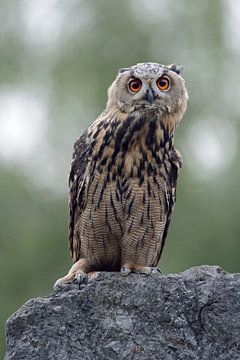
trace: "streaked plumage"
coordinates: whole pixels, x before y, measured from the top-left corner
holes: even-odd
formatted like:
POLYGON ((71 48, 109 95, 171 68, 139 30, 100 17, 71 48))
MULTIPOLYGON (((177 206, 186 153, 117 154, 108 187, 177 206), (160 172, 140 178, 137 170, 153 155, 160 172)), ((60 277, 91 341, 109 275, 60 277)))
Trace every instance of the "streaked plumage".
POLYGON ((116 79, 109 89, 107 108, 75 143, 69 179, 69 203, 70 209, 69 236, 71 255, 75 263, 68 274, 63 278, 59 279, 57 283, 72 281, 78 273, 82 274, 97 270, 121 270, 125 273, 135 271, 151 273, 153 267, 156 267, 162 252, 176 198, 176 184, 182 161, 180 153, 174 146, 173 132, 184 114, 188 97, 179 67, 175 65, 166 66, 154 63, 142 63, 126 69, 121 69, 116 79), (167 90, 161 91, 162 86, 170 85, 167 90))

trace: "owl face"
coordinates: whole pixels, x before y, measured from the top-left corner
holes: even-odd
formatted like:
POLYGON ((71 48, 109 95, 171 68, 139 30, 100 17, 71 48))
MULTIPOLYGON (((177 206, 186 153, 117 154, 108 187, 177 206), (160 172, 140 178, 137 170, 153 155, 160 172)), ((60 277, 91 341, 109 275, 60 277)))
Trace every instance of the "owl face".
POLYGON ((119 70, 118 76, 109 89, 109 100, 108 104, 117 106, 121 111, 130 112, 137 110, 151 112, 156 112, 162 114, 173 114, 178 111, 182 107, 186 108, 186 104, 188 96, 186 91, 185 84, 180 72, 181 68, 175 64, 167 66, 154 63, 142 63, 132 66, 132 67, 119 70))

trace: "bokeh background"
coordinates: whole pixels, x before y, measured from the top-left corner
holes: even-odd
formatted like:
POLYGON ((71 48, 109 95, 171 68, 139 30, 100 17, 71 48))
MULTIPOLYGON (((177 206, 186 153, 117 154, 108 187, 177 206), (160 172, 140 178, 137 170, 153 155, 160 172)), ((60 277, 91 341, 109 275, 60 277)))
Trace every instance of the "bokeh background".
POLYGON ((52 291, 52 285, 57 278, 65 273, 71 264, 67 240, 67 178, 72 151, 73 142, 105 107, 107 88, 115 77, 118 68, 146 61, 182 64, 190 99, 187 113, 176 132, 176 144, 184 156, 184 165, 178 186, 177 206, 160 266, 166 272, 180 272, 191 266, 203 264, 217 264, 229 271, 240 272, 240 197, 239 193, 240 179, 239 135, 240 125, 240 95, 239 78, 240 56, 240 4, 238 0, 128 0, 71 0, 67 1, 53 0, 0 0, 0 286, 1 354, 4 350, 4 323, 7 317, 29 298, 45 295, 52 291))

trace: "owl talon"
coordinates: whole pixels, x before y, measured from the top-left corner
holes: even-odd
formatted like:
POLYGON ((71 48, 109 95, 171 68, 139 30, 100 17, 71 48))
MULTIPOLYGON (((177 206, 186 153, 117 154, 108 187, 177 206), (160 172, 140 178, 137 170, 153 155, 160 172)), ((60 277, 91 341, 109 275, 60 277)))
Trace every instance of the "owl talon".
POLYGON ((120 272, 121 270, 121 275, 124 276, 128 276, 131 272, 130 268, 127 266, 122 266, 120 272))
POLYGON ((154 267, 150 268, 151 270, 151 274, 155 274, 153 275, 158 274, 162 274, 161 268, 160 270, 158 267, 154 267))
POLYGON ((79 285, 80 286, 82 284, 87 284, 88 282, 88 275, 86 273, 80 272, 81 273, 77 273, 75 276, 75 279, 79 285))

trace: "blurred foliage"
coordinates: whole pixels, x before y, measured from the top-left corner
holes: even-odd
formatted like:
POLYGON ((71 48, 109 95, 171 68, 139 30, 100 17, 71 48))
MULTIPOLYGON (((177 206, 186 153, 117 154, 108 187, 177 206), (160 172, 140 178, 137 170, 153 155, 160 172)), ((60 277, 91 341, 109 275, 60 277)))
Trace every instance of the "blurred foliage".
MULTIPOLYGON (((45 295, 51 291, 53 282, 67 271, 70 265, 67 240, 67 175, 74 140, 105 107, 107 88, 114 78, 118 68, 145 61, 184 64, 185 76, 190 98, 188 111, 176 133, 176 143, 184 158, 184 165, 178 187, 178 201, 160 267, 166 272, 178 272, 195 265, 206 264, 218 264, 228 271, 239 271, 240 232, 239 205, 240 162, 237 152, 239 145, 239 90, 236 70, 239 66, 239 52, 234 45, 232 18, 231 1, 208 0, 201 1, 145 0, 122 1, 114 0, 64 1, 0 0, 0 95, 25 92, 35 97, 46 110, 44 134, 39 142, 23 158, 19 149, 9 155, 0 146, 0 238, 1 338, 5 319, 29 298, 45 295)), ((24 126, 24 119, 20 117, 18 122, 24 126)), ((30 132, 23 135, 27 138, 32 136, 30 132)), ((1 115, 2 121, 9 121, 1 115)))

